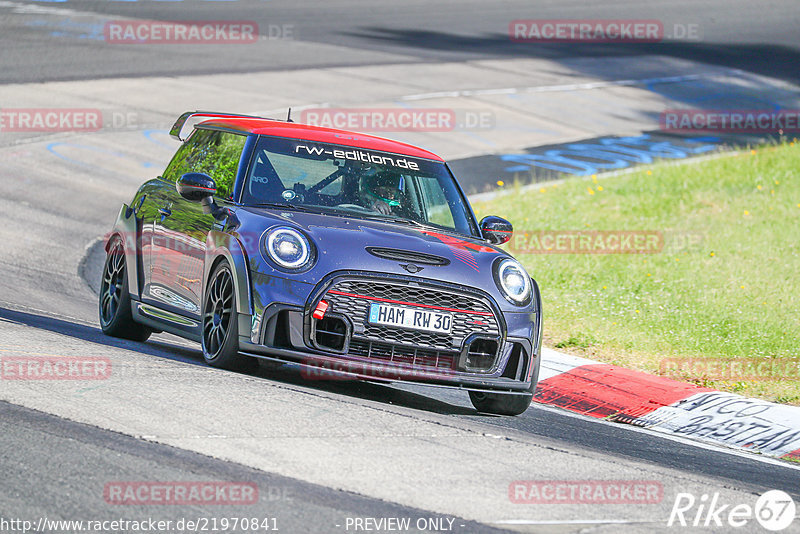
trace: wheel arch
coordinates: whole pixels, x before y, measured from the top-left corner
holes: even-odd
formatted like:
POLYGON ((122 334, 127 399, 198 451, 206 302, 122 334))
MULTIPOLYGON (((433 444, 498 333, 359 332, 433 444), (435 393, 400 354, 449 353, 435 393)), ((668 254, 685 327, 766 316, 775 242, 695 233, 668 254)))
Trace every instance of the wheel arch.
POLYGON ((123 204, 112 229, 104 238, 104 250, 108 254, 112 241, 118 237, 122 242, 125 254, 129 292, 134 300, 140 300, 141 296, 140 273, 140 264, 141 252, 139 236, 139 225, 134 211, 127 204, 123 204))
POLYGON ((236 237, 229 234, 217 231, 212 231, 207 236, 204 274, 202 288, 202 295, 205 295, 209 278, 211 274, 223 260, 227 261, 232 270, 237 306, 237 311, 240 315, 253 316, 253 309, 249 267, 246 253, 236 237))

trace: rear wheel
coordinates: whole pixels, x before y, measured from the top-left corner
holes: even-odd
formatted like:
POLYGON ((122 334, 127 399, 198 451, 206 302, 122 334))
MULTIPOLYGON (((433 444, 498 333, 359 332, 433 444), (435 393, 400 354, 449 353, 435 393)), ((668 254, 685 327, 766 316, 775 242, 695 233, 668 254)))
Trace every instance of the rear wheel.
POLYGON ((469 391, 470 399, 473 405, 478 411, 491 414, 515 416, 524 413, 530 405, 533 397, 533 393, 521 394, 485 393, 486 392, 469 391))
POLYGON ((124 246, 120 238, 114 237, 110 244, 107 257, 104 266, 99 298, 99 316, 101 328, 104 334, 115 337, 139 341, 146 341, 152 332, 149 328, 134 321, 132 315, 124 246))
POLYGON ((235 370, 252 370, 258 366, 257 361, 252 358, 244 356, 239 353, 238 337, 238 315, 235 296, 233 277, 229 264, 223 260, 214 270, 207 285, 204 301, 202 320, 202 345, 204 360, 213 367, 235 370))

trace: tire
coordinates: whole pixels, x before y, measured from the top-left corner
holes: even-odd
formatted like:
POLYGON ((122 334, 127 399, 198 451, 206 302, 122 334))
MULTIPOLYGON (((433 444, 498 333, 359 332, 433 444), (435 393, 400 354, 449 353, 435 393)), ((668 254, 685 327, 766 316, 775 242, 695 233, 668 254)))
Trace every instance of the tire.
POLYGON ((125 251, 123 243, 119 237, 114 237, 110 243, 106 260, 104 265, 98 304, 99 316, 101 328, 104 334, 114 337, 143 342, 148 339, 152 332, 149 328, 134 321, 132 316, 131 301, 129 291, 125 251))
MULTIPOLYGON (((539 371, 538 365, 532 378, 532 385, 525 394, 517 395, 498 393, 489 393, 469 391, 469 395, 472 405, 480 412, 501 415, 513 416, 520 415, 526 411, 531 404, 538 379, 539 371)), ((542 327, 541 314, 539 314, 537 331, 534 340, 534 349, 541 346, 542 327)), ((541 310, 541 301, 538 286, 533 279, 532 284, 535 290, 536 309, 541 310)))
POLYGON ((258 362, 253 358, 239 354, 238 333, 238 316, 232 271, 227 261, 223 260, 213 271, 208 281, 203 301, 202 326, 202 349, 204 359, 208 365, 218 368, 240 371, 252 371, 258 367, 258 362))
POLYGON ((515 416, 524 413, 530 405, 533 397, 533 393, 519 395, 517 394, 487 393, 483 392, 469 391, 469 397, 474 407, 480 412, 500 415, 515 416))

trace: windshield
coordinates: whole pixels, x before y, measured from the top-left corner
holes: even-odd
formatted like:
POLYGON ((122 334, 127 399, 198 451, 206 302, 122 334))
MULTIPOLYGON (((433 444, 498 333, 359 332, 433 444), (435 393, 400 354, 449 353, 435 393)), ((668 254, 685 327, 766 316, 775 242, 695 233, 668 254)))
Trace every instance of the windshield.
POLYGON ((423 224, 473 236, 471 216, 451 174, 443 163, 396 154, 303 140, 263 137, 258 141, 255 157, 245 185, 242 201, 245 205, 291 205, 297 208, 344 215, 384 219, 409 224, 423 224))

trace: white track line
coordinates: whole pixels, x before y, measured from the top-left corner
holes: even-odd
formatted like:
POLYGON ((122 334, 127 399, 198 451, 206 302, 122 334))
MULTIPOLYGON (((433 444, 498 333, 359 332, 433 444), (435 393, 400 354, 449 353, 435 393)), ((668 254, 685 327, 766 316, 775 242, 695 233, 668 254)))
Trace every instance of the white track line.
POLYGON ((614 519, 604 520, 582 520, 578 519, 574 520, 537 520, 515 519, 505 520, 489 521, 488 524, 511 525, 578 525, 585 524, 589 525, 616 524, 643 524, 662 523, 658 521, 638 521, 614 519))
POLYGON ((561 92, 599 89, 618 86, 635 86, 653 84, 678 83, 697 80, 709 76, 708 75, 686 75, 637 79, 631 79, 556 85, 546 86, 538 86, 518 88, 508 88, 473 90, 449 91, 426 93, 402 96, 400 100, 414 101, 438 98, 444 98, 478 96, 505 94, 561 92))

